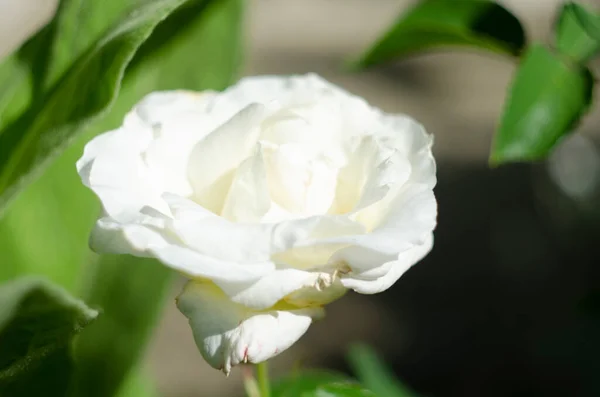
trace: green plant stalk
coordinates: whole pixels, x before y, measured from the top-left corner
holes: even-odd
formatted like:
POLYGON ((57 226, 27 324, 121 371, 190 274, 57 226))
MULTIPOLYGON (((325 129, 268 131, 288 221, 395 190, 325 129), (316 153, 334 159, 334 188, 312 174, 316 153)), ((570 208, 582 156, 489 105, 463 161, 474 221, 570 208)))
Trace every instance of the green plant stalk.
POLYGON ((261 395, 259 387, 255 377, 254 376, 252 367, 244 365, 242 368, 243 383, 246 394, 247 397, 261 397, 261 395))
POLYGON ((257 377, 260 393, 260 397, 271 397, 270 386, 268 371, 268 361, 264 361, 256 365, 257 377))

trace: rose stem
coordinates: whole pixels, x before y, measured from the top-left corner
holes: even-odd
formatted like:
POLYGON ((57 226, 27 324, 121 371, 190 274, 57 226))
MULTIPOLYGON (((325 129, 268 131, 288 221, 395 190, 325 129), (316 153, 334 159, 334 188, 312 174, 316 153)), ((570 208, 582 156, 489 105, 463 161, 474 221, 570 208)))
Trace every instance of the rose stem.
POLYGON ((260 391, 256 380, 253 375, 253 372, 251 367, 247 365, 242 365, 242 372, 244 387, 247 397, 261 397, 260 391))
POLYGON ((270 397, 270 388, 268 372, 268 366, 267 361, 256 364, 257 372, 257 378, 259 386, 260 394, 261 397, 270 397))

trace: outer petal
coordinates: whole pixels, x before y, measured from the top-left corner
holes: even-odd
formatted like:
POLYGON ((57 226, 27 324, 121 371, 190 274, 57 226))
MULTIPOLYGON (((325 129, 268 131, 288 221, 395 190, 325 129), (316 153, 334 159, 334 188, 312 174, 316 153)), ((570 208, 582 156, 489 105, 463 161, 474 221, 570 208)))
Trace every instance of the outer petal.
POLYGON ((90 239, 90 245, 94 251, 104 253, 129 254, 142 257, 154 257, 160 260, 166 265, 192 278, 206 278, 227 283, 245 283, 250 284, 275 270, 275 265, 269 261, 245 262, 216 257, 204 254, 184 245, 182 240, 178 239, 167 227, 172 223, 171 219, 152 212, 151 208, 143 210, 147 213, 139 213, 135 222, 123 224, 108 217, 101 218, 96 225, 90 239))
POLYGON ((210 365, 229 373, 233 366, 243 362, 259 363, 266 360, 284 351, 299 339, 306 331, 314 319, 323 316, 323 309, 315 308, 286 311, 273 310, 260 312, 250 310, 243 306, 230 301, 226 295, 213 284, 189 282, 178 299, 178 308, 188 318, 193 331, 195 341, 202 355, 210 365))
MULTIPOLYGON (((308 117, 320 125, 323 121, 341 123, 340 131, 346 136, 359 135, 368 130, 377 120, 377 115, 369 105, 361 98, 352 94, 314 74, 279 76, 255 76, 242 79, 236 84, 226 90, 215 99, 214 108, 235 108, 240 109, 252 103, 262 103, 275 110, 292 108, 292 112, 303 117, 307 116, 301 108, 305 105, 319 100, 320 106, 316 110, 320 115, 312 114, 308 117)), ((327 135, 333 131, 322 131, 327 135)), ((319 139, 324 139, 323 135, 319 139)))
POLYGON ((247 263, 223 260, 202 254, 180 245, 170 245, 163 247, 149 250, 151 255, 173 269, 181 272, 188 277, 193 279, 204 278, 216 281, 236 283, 246 283, 255 281, 275 270, 275 265, 271 262, 266 262, 247 263))
POLYGON ((100 199, 107 214, 116 219, 126 222, 135 217, 144 206, 149 206, 164 212, 169 212, 160 198, 160 187, 156 187, 152 182, 152 176, 148 172, 141 158, 141 152, 150 141, 150 133, 143 129, 119 129, 96 137, 86 145, 83 156, 77 163, 77 168, 84 184, 92 189, 100 199))
POLYGON ((433 143, 433 136, 427 133, 424 127, 413 119, 407 116, 403 115, 379 114, 380 129, 376 133, 382 142, 385 142, 390 149, 398 151, 406 158, 410 161, 412 169, 410 180, 414 183, 424 184, 431 188, 435 187, 436 181, 436 165, 431 150, 433 143))
POLYGON ((320 243, 355 245, 371 249, 389 255, 393 255, 424 243, 423 237, 429 233, 435 228, 437 215, 437 205, 433 191, 427 185, 409 184, 393 195, 388 200, 384 199, 365 209, 357 214, 357 220, 372 229, 370 233, 321 239, 320 243))
MULTIPOLYGON (((102 217, 97 221, 91 234, 89 243, 92 250, 99 253, 128 254, 136 256, 147 257, 151 255, 149 251, 151 247, 161 247, 166 246, 170 243, 164 234, 163 230, 166 220, 160 213, 155 217, 147 214, 139 213, 132 222, 125 224, 120 223, 109 217, 102 217)), ((147 211, 153 211, 148 208, 147 211)))
POLYGON ((416 246, 408 250, 403 252, 398 256, 397 260, 383 264, 381 268, 386 273, 376 278, 372 277, 377 273, 372 273, 370 278, 368 274, 360 274, 356 275, 352 273, 342 277, 341 281, 344 286, 362 294, 373 294, 381 292, 389 288, 413 265, 423 258, 431 249, 433 245, 433 236, 431 233, 421 245, 416 246))
POLYGON ((188 154, 192 145, 218 125, 219 117, 206 115, 207 106, 213 93, 195 93, 183 91, 153 93, 147 96, 126 116, 122 128, 99 135, 86 145, 83 156, 77 163, 77 168, 84 184, 92 189, 99 197, 107 214, 120 222, 132 221, 144 206, 152 207, 168 215, 168 210, 160 198, 161 192, 168 191, 178 194, 189 194, 191 189, 185 177, 185 170, 182 164, 187 165, 188 154))
POLYGON ((330 273, 320 272, 311 272, 295 269, 278 269, 252 283, 238 283, 216 282, 233 301, 256 310, 263 310, 272 306, 282 300, 300 307, 324 305, 342 296, 346 291, 339 281, 334 279, 330 273))

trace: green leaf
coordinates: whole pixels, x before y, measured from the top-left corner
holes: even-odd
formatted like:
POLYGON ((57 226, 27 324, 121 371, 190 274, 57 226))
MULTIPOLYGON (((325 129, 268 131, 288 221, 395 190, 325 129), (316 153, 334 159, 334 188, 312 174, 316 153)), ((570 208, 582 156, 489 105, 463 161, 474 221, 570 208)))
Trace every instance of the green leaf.
POLYGON ((107 255, 100 258, 87 274, 89 284, 84 287, 86 301, 101 308, 103 316, 78 337, 75 352, 75 358, 78 365, 75 372, 71 393, 72 396, 106 397, 116 394, 132 369, 137 363, 163 307, 164 299, 173 278, 170 270, 156 261, 123 255, 107 255))
POLYGON ((240 72, 242 63, 244 0, 224 0, 212 1, 192 0, 183 5, 158 26, 153 34, 142 46, 131 63, 126 81, 140 78, 137 72, 139 64, 144 68, 143 75, 152 74, 154 90, 168 90, 181 88, 189 90, 223 90, 236 80, 240 72), (149 74, 147 69, 153 69, 149 74))
POLYGON ((527 52, 518 70, 510 88, 499 127, 495 137, 490 158, 490 164, 499 164, 509 162, 533 161, 545 158, 561 138, 571 132, 577 122, 588 109, 592 100, 593 78, 588 69, 569 62, 540 45, 533 45, 527 52))
POLYGON ((136 369, 129 375, 116 396, 117 397, 160 397, 153 380, 150 376, 140 369, 136 369))
MULTIPOLYGON (((60 0, 58 9, 54 18, 47 28, 47 32, 42 31, 38 36, 46 35, 45 40, 48 44, 43 45, 44 51, 33 51, 30 56, 23 47, 20 51, 22 58, 24 51, 31 64, 45 64, 44 70, 35 74, 40 80, 39 86, 44 91, 56 83, 79 57, 113 24, 121 18, 124 13, 134 5, 149 4, 154 0, 105 0, 101 1, 85 0, 60 0)), ((38 42, 44 41, 43 37, 37 37, 38 42)))
MULTIPOLYGON (((90 259, 91 253, 88 248, 89 233, 100 211, 98 200, 90 190, 83 186, 74 166, 76 160, 82 155, 84 140, 79 140, 46 169, 43 174, 25 189, 11 205, 0 220, 0 243, 3 261, 0 271, 0 281, 7 280, 26 274, 42 275, 73 293, 77 292, 81 276, 82 265, 90 259)), ((83 138, 90 138, 88 133, 83 138)))
POLYGON ((0 285, 0 395, 13 397, 37 395, 52 396, 63 396, 69 379, 71 362, 69 354, 69 348, 72 338, 97 317, 97 311, 91 309, 82 302, 71 297, 68 293, 44 280, 29 278, 22 278, 0 285), (35 392, 44 392, 41 394, 32 394, 35 392))
POLYGON ((13 121, 26 109, 32 98, 32 92, 30 86, 30 81, 29 68, 16 56, 12 56, 5 59, 0 66, 0 130, 13 121))
POLYGON ((118 19, 119 15, 136 0, 107 0, 101 1, 61 0, 53 20, 23 44, 20 49, 4 60, 0 66, 0 130, 13 120, 31 104, 32 99, 41 96, 68 68, 99 35, 118 19))
POLYGON ((426 51, 448 47, 468 47, 511 56, 518 56, 526 44, 525 33, 518 19, 507 10, 497 3, 485 0, 424 0, 402 15, 390 30, 379 39, 376 44, 352 65, 356 70, 395 59, 417 54, 426 51))
MULTIPOLYGON (((100 320, 79 338, 76 351, 78 365, 72 396, 106 397, 115 394, 137 364, 162 308, 165 292, 173 278, 169 270, 155 261, 127 256, 102 256, 97 264, 88 268, 85 277, 90 287, 83 287, 89 294, 86 299, 102 308, 106 318, 100 320)), ((241 26, 244 6, 244 0, 218 0, 206 6, 203 1, 191 1, 183 8, 176 11, 155 30, 148 42, 152 43, 154 51, 148 47, 141 49, 134 60, 125 80, 125 85, 113 110, 105 121, 93 128, 92 134, 105 131, 120 124, 125 113, 146 94, 157 89, 223 89, 236 79, 234 72, 239 68, 239 55, 242 44, 241 26), (174 26, 183 27, 183 30, 171 28, 174 26), (207 59, 218 53, 212 60, 207 59)))
POLYGON ((555 28, 556 32, 556 48, 560 53, 569 57, 574 61, 584 63, 597 55, 600 50, 600 15, 587 10, 584 6, 570 2, 565 4, 562 8, 555 28))
POLYGON ((189 0, 185 6, 176 10, 154 30, 150 37, 139 50, 127 69, 123 87, 111 111, 98 122, 94 122, 86 132, 19 195, 0 220, 0 239, 6 264, 0 268, 0 280, 7 280, 22 274, 41 274, 72 291, 76 291, 76 283, 80 278, 81 264, 86 262, 90 254, 87 245, 88 234, 99 212, 99 205, 95 196, 81 184, 80 179, 75 170, 74 163, 81 155, 85 143, 97 134, 120 126, 125 113, 146 94, 159 89, 223 89, 234 81, 241 64, 240 59, 242 39, 243 0, 224 0, 208 3, 202 0, 189 0), (206 56, 197 56, 202 53, 211 54, 206 56))
MULTIPOLYGON (((234 81, 240 65, 240 49, 242 45, 241 26, 244 0, 227 0, 213 1, 208 7, 200 6, 203 1, 189 0, 183 14, 182 9, 176 10, 158 27, 128 67, 119 97, 110 112, 77 139, 76 144, 72 146, 17 198, 0 221, 0 243, 4 260, 8 251, 17 262, 16 266, 0 265, 0 280, 26 273, 45 274, 75 290, 80 277, 81 266, 89 255, 87 238, 100 209, 97 200, 89 190, 82 185, 74 167, 75 160, 81 155, 83 145, 95 135, 120 125, 125 113, 146 94, 157 89, 223 89, 234 81), (164 29, 163 24, 177 25, 181 29, 164 29), (173 17, 178 23, 170 22, 173 17)), ((162 307, 162 292, 172 279, 166 269, 155 263, 125 256, 100 258, 108 264, 106 268, 98 264, 84 268, 87 284, 83 290, 92 303, 102 309, 105 320, 96 324, 81 335, 76 355, 79 365, 72 387, 73 396, 108 396, 121 386, 118 396, 135 395, 139 382, 137 370, 131 368, 137 364, 143 351, 147 336, 152 330, 162 307), (117 343, 122 334, 131 343, 124 347, 117 343), (128 280, 133 280, 133 284, 127 288, 128 280), (83 394, 77 394, 76 389, 84 390, 83 394), (135 310, 140 312, 132 317, 135 310)))
POLYGON ((87 124, 108 109, 116 98, 126 66, 131 60, 136 50, 148 37, 156 25, 185 0, 157 0, 131 13, 113 28, 88 51, 78 59, 68 72, 50 91, 47 95, 39 99, 32 107, 0 134, 0 212, 4 209, 7 203, 40 168, 64 149, 87 124))
POLYGON ((344 375, 329 371, 308 371, 287 377, 275 383, 272 392, 272 397, 375 397, 375 394, 361 386, 344 375))
POLYGON ((399 381, 377 354, 369 346, 362 344, 358 344, 351 347, 348 356, 350 364, 359 381, 374 392, 379 397, 414 397, 415 395, 399 381))

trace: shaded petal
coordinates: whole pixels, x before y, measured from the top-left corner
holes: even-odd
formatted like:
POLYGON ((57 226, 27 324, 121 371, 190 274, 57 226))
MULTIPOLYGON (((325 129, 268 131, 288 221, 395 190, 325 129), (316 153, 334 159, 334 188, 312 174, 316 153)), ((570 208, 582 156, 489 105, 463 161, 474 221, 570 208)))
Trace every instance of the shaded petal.
POLYGON ((328 273, 316 272, 311 272, 295 269, 279 269, 250 284, 217 283, 224 292, 235 302, 257 310, 262 310, 270 307, 282 300, 300 307, 323 305, 340 297, 345 293, 346 289, 328 273))
POLYGON ((423 238, 435 228, 437 215, 437 205, 433 191, 427 185, 409 184, 391 197, 389 202, 383 200, 357 214, 357 220, 364 224, 374 223, 376 225, 371 232, 367 234, 336 237, 323 239, 320 243, 335 243, 362 246, 386 254, 393 255, 424 243, 423 238))
POLYGON ((168 227, 171 232, 180 239, 183 243, 199 253, 223 260, 249 263, 270 261, 272 242, 272 230, 275 225, 265 224, 235 223, 216 215, 190 200, 176 195, 164 194, 163 197, 168 204, 174 219, 169 222, 168 227))
POLYGON ((268 186, 265 166, 260 145, 258 144, 254 155, 244 161, 236 171, 223 208, 222 215, 224 218, 234 222, 257 222, 269 211, 271 203, 268 186))
POLYGON ((383 264, 379 270, 386 272, 380 277, 373 277, 377 275, 374 271, 372 274, 365 273, 357 275, 353 274, 349 274, 342 277, 341 282, 344 286, 362 294, 374 294, 384 291, 390 287, 413 265, 422 259, 431 249, 433 245, 433 235, 429 234, 423 243, 399 254, 397 260, 383 264))
POLYGON ((148 250, 152 247, 161 247, 170 244, 164 233, 164 228, 167 218, 160 214, 150 208, 145 207, 131 223, 124 224, 120 223, 109 217, 101 217, 96 223, 91 233, 89 243, 92 250, 98 253, 128 254, 136 256, 145 257, 151 256, 148 250))
POLYGON ((383 199, 391 190, 400 188, 409 178, 411 174, 411 163, 397 152, 394 152, 376 167, 373 167, 368 174, 360 193, 360 197, 352 211, 356 212, 368 207, 383 199))
POLYGON ((274 264, 270 262, 243 263, 223 260, 202 254, 183 246, 175 245, 169 245, 163 247, 150 249, 149 251, 152 255, 171 268, 180 272, 192 279, 204 278, 216 281, 232 282, 233 283, 252 282, 270 273, 275 270, 274 264))
POLYGON ((431 188, 435 187, 436 181, 436 166, 431 149, 433 142, 433 135, 428 134, 423 126, 410 117, 403 115, 397 115, 380 113, 379 119, 382 128, 378 133, 382 142, 392 150, 398 151, 402 156, 408 159, 411 165, 412 169, 410 180, 415 183, 424 184, 431 188))
POLYGON ((328 212, 334 214, 343 214, 348 213, 355 207, 359 200, 364 186, 371 170, 376 166, 378 159, 378 149, 377 144, 372 136, 367 136, 362 138, 356 148, 352 150, 347 163, 340 171, 338 176, 334 202, 328 212))
POLYGON ((212 91, 204 91, 200 92, 181 90, 173 90, 171 91, 162 91, 150 93, 143 98, 126 117, 124 123, 124 127, 136 127, 143 124, 149 127, 153 127, 157 124, 163 124, 181 117, 206 113, 212 99, 219 93, 212 91))
POLYGON ((234 171, 244 159, 250 156, 258 140, 260 130, 259 125, 266 115, 266 107, 260 104, 250 104, 241 110, 222 125, 196 144, 191 153, 187 169, 187 175, 194 192, 194 200, 216 214, 220 214, 224 201, 232 181, 234 171))
POLYGON ((121 224, 110 218, 104 217, 97 222, 90 239, 90 245, 93 250, 100 253, 128 254, 141 257, 153 257, 158 259, 167 266, 182 273, 190 278, 206 278, 224 282, 251 284, 260 278, 274 271, 276 266, 270 261, 252 262, 238 262, 210 256, 195 251, 189 247, 183 246, 181 241, 175 238, 165 227, 171 220, 167 218, 154 217, 140 213, 136 223, 121 224))
POLYGON ((275 310, 260 312, 251 310, 233 302, 218 288, 212 284, 206 283, 189 282, 185 287, 177 302, 178 308, 189 320, 196 343, 202 355, 211 366, 229 373, 232 367, 243 362, 259 363, 266 360, 286 350, 304 334, 314 319, 323 316, 322 308, 314 308, 285 311, 275 310))
POLYGON ((168 209, 160 198, 160 186, 156 186, 141 157, 141 153, 151 140, 151 134, 146 130, 140 129, 119 129, 96 137, 86 145, 83 156, 77 161, 77 168, 83 183, 93 190, 95 194, 99 197, 105 211, 108 215, 122 222, 127 222, 135 218, 143 206, 149 206, 168 214, 168 209))

